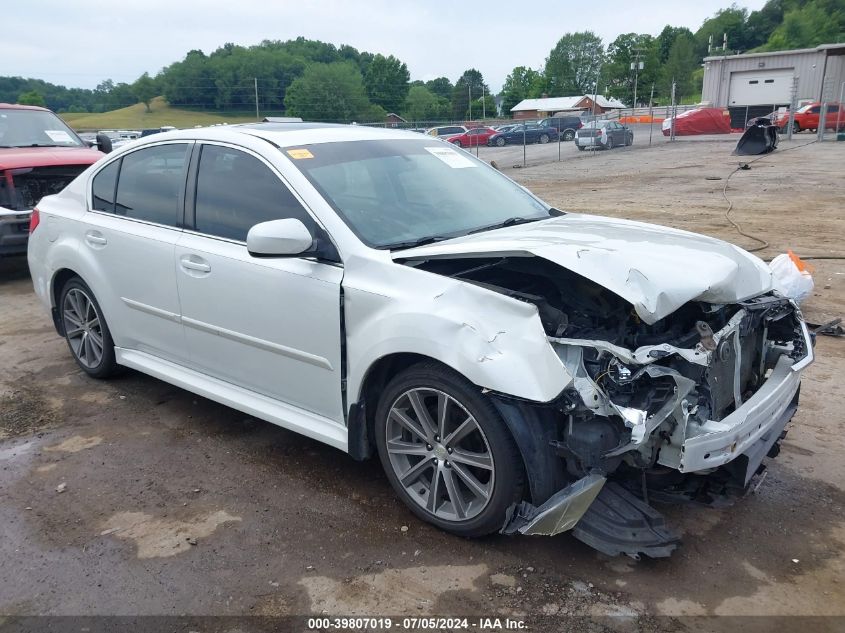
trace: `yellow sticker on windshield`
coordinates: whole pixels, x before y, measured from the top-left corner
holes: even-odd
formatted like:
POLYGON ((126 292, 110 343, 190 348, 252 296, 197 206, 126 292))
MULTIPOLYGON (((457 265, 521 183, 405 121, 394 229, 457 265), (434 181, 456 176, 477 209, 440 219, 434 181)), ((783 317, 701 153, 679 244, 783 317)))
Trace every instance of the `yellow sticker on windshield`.
POLYGON ((291 149, 287 150, 287 154, 292 158, 297 160, 302 159, 309 159, 314 157, 312 153, 307 149, 291 149))

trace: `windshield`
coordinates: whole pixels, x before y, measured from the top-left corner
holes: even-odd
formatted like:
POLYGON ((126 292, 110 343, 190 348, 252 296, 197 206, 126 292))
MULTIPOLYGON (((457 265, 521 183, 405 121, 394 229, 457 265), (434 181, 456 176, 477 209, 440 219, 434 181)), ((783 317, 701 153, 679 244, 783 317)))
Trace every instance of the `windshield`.
POLYGON ((293 163, 321 193, 358 237, 369 246, 377 248, 401 248, 424 242, 450 238, 491 227, 543 219, 560 214, 505 177, 464 151, 433 140, 412 140, 408 139, 327 143, 283 150, 293 163))
POLYGON ((84 145, 74 132, 57 116, 53 112, 39 110, 13 109, 0 109, 0 147, 78 147, 84 145))

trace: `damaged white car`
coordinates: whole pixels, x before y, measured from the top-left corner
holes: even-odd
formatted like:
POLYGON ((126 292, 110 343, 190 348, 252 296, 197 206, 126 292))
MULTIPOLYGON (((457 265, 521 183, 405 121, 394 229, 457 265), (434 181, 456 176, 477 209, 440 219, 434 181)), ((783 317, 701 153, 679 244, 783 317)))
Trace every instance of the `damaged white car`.
POLYGON ((107 377, 120 366, 130 367, 346 451, 357 460, 378 454, 393 488, 417 516, 457 534, 476 537, 493 532, 551 534, 567 531, 606 554, 668 556, 679 539, 649 503, 709 498, 744 490, 776 449, 797 404, 801 370, 813 360, 812 340, 796 305, 772 291, 769 271, 761 260, 725 242, 667 228, 558 211, 474 157, 437 139, 392 130, 294 123, 270 123, 169 132, 128 144, 87 170, 60 194, 43 199, 32 219, 28 258, 36 290, 82 370, 96 377, 107 377))

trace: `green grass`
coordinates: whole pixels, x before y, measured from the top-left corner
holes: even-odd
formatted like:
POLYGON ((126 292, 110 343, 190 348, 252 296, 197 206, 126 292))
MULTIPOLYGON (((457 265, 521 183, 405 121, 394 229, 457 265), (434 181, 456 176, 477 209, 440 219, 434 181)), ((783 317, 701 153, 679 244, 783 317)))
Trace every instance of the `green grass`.
POLYGON ((76 130, 133 129, 155 128, 168 125, 180 128, 210 125, 216 123, 232 123, 255 122, 255 115, 235 114, 202 112, 170 107, 162 97, 156 97, 151 103, 151 112, 147 112, 145 107, 142 103, 112 111, 101 113, 65 113, 61 115, 67 124, 76 130))

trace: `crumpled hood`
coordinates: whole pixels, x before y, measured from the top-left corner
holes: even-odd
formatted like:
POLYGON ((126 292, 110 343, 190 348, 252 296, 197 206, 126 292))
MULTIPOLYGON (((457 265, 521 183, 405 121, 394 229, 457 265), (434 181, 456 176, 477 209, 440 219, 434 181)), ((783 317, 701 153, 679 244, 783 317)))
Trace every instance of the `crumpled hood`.
POLYGON ((651 325, 690 301, 695 300, 716 303, 731 303, 758 295, 771 289, 771 272, 762 260, 727 242, 688 232, 650 224, 582 214, 567 214, 558 218, 469 235, 429 245, 393 252, 393 258, 398 260, 447 258, 458 256, 534 256, 541 257, 595 282, 630 302, 642 320, 651 325))

